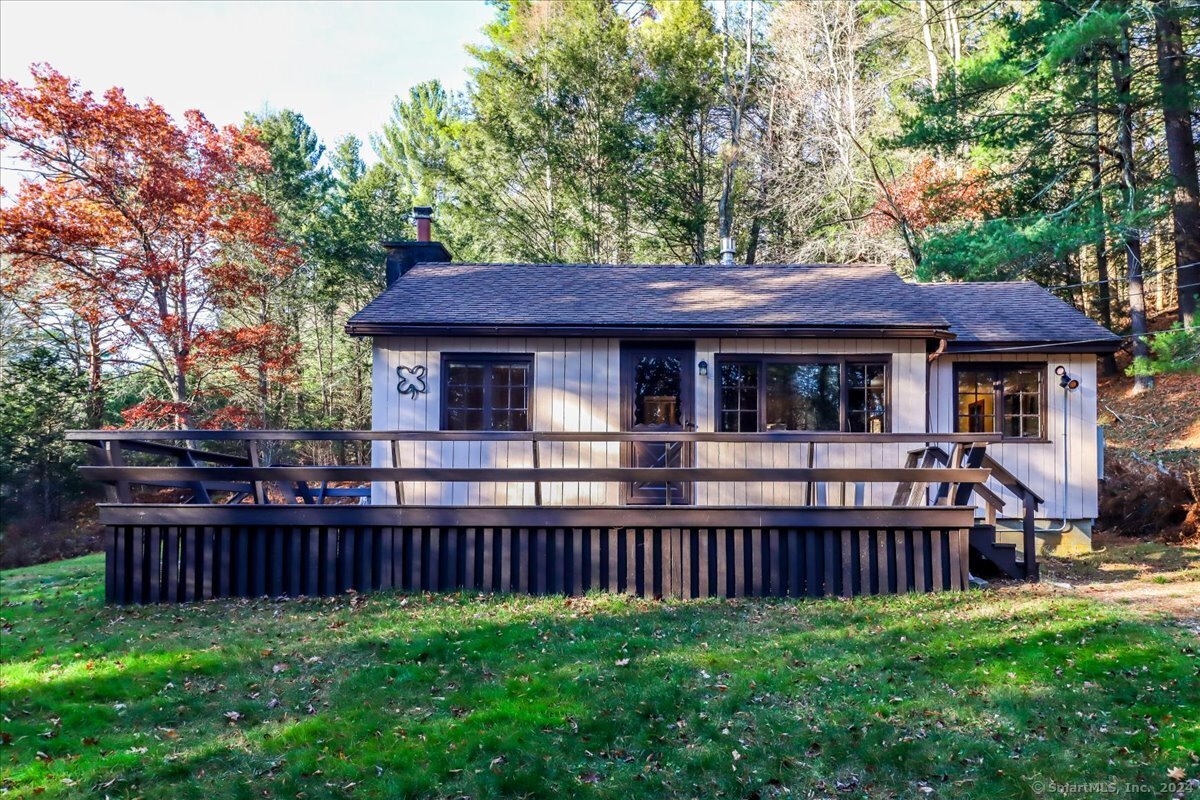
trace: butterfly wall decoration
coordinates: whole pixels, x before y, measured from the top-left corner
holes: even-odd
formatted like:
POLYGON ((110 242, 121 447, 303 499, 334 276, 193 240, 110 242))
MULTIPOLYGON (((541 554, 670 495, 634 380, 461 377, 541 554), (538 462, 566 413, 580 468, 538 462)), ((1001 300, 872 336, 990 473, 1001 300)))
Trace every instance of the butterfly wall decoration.
POLYGON ((399 393, 408 395, 415 401, 419 395, 428 391, 425 377, 427 370, 424 364, 412 367, 398 366, 396 372, 400 380, 397 386, 399 393))

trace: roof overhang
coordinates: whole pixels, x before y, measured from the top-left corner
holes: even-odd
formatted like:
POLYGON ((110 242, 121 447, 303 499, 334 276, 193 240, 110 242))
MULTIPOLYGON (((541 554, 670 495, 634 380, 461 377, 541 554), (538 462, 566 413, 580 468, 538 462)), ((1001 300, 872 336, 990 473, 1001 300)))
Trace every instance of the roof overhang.
POLYGON ((988 341, 957 341, 948 343, 945 352, 949 354, 962 355, 974 353, 983 354, 1006 353, 1010 354, 1035 353, 1113 353, 1121 347, 1123 341, 1119 338, 1106 338, 1083 342, 1076 341, 1068 342, 988 341))
POLYGON ((567 325, 506 325, 357 323, 352 320, 344 328, 350 336, 440 336, 469 336, 473 337, 502 336, 537 336, 579 338, 606 337, 659 339, 666 338, 862 338, 953 339, 954 335, 945 328, 921 326, 780 326, 758 325, 734 326, 718 325, 696 326, 657 326, 623 325, 587 326, 567 325))

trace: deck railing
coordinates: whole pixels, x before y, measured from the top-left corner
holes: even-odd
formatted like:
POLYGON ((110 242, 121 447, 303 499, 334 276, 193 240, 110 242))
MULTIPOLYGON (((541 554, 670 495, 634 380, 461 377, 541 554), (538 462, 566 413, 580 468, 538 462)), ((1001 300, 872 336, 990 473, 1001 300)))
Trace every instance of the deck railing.
POLYGON ((110 529, 108 598, 116 602, 177 601, 223 596, 319 594, 383 588, 582 592, 598 588, 658 595, 852 594, 966 588, 968 533, 975 525, 974 497, 994 471, 982 465, 993 434, 772 432, 743 434, 684 432, 174 431, 70 431, 68 439, 88 444, 94 463, 83 474, 108 485, 110 503, 101 506, 101 521, 110 529), (542 503, 540 489, 531 503, 497 505, 404 503, 401 485, 411 483, 531 484, 665 482, 802 484, 805 503, 651 506, 607 503, 573 506, 542 503), (635 443, 762 443, 802 445, 802 466, 544 466, 538 451, 546 443, 635 443), (408 442, 529 443, 532 466, 401 465, 397 445, 408 442), (814 465, 813 450, 822 444, 918 444, 929 450, 946 446, 953 455, 912 466, 829 467, 814 465), (276 463, 284 442, 371 442, 386 466, 276 463), (890 504, 826 505, 827 485, 855 486, 895 484, 890 504), (396 486, 397 504, 368 504, 371 484, 396 486))
POLYGON ((805 485, 805 506, 820 505, 813 487, 840 483, 845 498, 847 485, 895 483, 904 488, 892 505, 969 505, 975 491, 991 474, 980 466, 988 442, 999 441, 999 435, 972 433, 840 433, 779 431, 756 433, 658 432, 524 432, 285 430, 108 430, 68 432, 67 439, 91 445, 92 466, 82 468, 85 475, 111 486, 113 502, 134 503, 131 485, 191 490, 190 503, 208 504, 220 493, 226 503, 298 503, 316 505, 369 495, 366 487, 346 484, 377 482, 395 485, 398 504, 403 505, 403 482, 532 483, 535 487, 535 505, 542 505, 541 486, 545 483, 799 483, 805 485), (700 443, 761 444, 802 444, 804 467, 654 466, 542 466, 541 445, 545 443, 651 443, 690 446, 700 443), (407 442, 529 443, 533 466, 402 466, 398 445, 407 442), (264 443, 305 442, 386 442, 387 466, 268 463, 261 452, 264 443), (881 467, 818 467, 814 461, 815 444, 873 445, 923 443, 928 451, 943 454, 936 465, 881 467), (172 466, 130 464, 128 453, 150 454, 175 460, 172 466), (202 441, 237 446, 244 454, 199 448, 202 441), (956 461, 951 463, 937 444, 952 444, 956 461))

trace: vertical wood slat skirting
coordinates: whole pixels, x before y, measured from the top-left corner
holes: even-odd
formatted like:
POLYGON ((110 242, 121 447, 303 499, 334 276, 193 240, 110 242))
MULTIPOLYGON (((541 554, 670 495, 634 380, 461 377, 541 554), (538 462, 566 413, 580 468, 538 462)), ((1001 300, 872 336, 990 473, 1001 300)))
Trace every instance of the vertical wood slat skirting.
POLYGON ((620 592, 642 596, 691 598, 739 596, 812 597, 959 590, 968 588, 968 531, 964 529, 846 529, 544 528, 425 528, 364 526, 212 528, 152 526, 110 526, 107 531, 105 585, 106 601, 118 604, 196 601, 222 597, 330 596, 349 591, 466 591, 577 595, 592 591, 620 592))

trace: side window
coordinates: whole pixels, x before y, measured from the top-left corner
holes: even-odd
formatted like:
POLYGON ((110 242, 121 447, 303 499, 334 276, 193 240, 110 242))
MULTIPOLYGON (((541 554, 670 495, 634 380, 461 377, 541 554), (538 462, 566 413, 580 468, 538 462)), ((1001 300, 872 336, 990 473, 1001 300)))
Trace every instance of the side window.
POLYGON ((1044 435, 1043 383, 1045 366, 981 365, 964 365, 957 368, 955 381, 956 405, 955 431, 963 432, 1001 433, 1006 439, 1041 439, 1044 435))
POLYGON ((442 417, 444 430, 459 431, 530 431, 530 398, 532 387, 532 360, 527 357, 473 355, 469 356, 448 356, 443 358, 444 382, 442 417))

